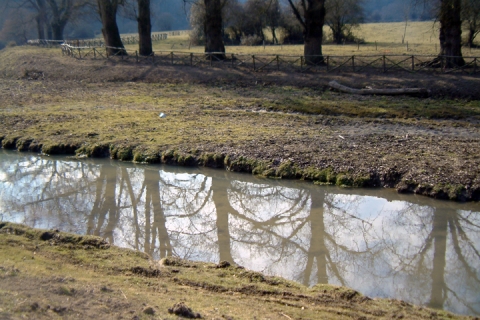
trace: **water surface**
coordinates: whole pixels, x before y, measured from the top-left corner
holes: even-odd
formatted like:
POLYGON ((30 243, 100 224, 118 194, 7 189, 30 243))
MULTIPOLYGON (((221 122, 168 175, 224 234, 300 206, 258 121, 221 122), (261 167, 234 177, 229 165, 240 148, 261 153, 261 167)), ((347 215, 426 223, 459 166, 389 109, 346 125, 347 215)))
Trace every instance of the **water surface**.
POLYGON ((256 178, 250 175, 235 174, 220 170, 131 164, 102 159, 77 161, 61 158, 5 151, 0 149, 0 220, 22 223, 39 228, 57 228, 63 231, 102 236, 115 245, 143 251, 158 259, 167 256, 217 263, 226 260, 266 274, 280 276, 308 285, 323 283, 345 285, 372 297, 389 297, 464 314, 480 315, 480 203, 460 204, 411 195, 400 195, 391 190, 349 189, 315 186, 309 183, 256 178))

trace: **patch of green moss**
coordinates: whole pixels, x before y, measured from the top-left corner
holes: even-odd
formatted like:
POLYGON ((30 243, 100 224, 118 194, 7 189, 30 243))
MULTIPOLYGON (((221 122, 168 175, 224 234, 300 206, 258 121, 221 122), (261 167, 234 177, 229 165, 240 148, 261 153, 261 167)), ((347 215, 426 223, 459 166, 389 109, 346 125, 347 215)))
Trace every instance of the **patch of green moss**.
POLYGON ((41 149, 42 153, 49 155, 54 155, 75 154, 77 149, 79 149, 79 146, 75 144, 63 143, 58 143, 50 142, 42 145, 41 149))
POLYGON ((273 170, 273 174, 275 174, 275 170, 271 169, 266 163, 260 162, 259 162, 257 166, 252 169, 252 174, 256 175, 260 175, 265 176, 265 172, 268 170, 273 170))
POLYGON ((346 174, 338 174, 336 178, 336 183, 334 183, 338 186, 345 187, 349 187, 353 185, 353 180, 350 175, 346 174))
POLYGON ((16 147, 16 143, 18 139, 18 137, 6 137, 2 139, 1 144, 4 149, 15 149, 16 147))
POLYGON ((223 168, 224 166, 225 160, 225 156, 224 154, 216 153, 206 153, 201 155, 200 159, 199 159, 201 164, 206 167, 217 168, 223 168))
POLYGON ((115 146, 110 146, 110 155, 112 159, 117 159, 123 161, 129 161, 133 160, 133 149, 131 146, 125 145, 113 145, 115 146))
POLYGON ((226 161, 224 161, 227 170, 234 172, 244 172, 249 173, 253 172, 253 169, 259 165, 258 161, 246 158, 242 156, 239 157, 235 159, 231 157, 225 158, 226 161))
POLYGON ((29 138, 21 138, 16 141, 16 149, 19 151, 29 151, 30 144, 33 142, 33 139, 29 138))
POLYGON ((279 166, 276 171, 276 175, 277 177, 290 179, 297 178, 299 175, 299 171, 297 166, 290 161, 286 161, 279 166))
POLYGON ((365 175, 355 176, 353 180, 353 187, 366 187, 370 185, 371 181, 371 176, 369 174, 365 175))
POLYGON ((174 154, 176 161, 179 165, 186 166, 194 166, 197 164, 197 160, 195 156, 191 154, 187 153, 183 153, 179 152, 176 151, 174 154))
POLYGON ((277 176, 277 174, 275 169, 274 168, 270 168, 263 171, 261 175, 265 177, 272 178, 278 177, 277 176))
POLYGON ((90 145, 85 145, 76 150, 76 154, 77 156, 86 155, 87 157, 102 158, 109 157, 110 155, 110 148, 108 144, 94 144, 90 145))
POLYGON ((465 191, 466 191, 465 187, 462 185, 448 185, 447 190, 446 189, 449 199, 452 200, 463 200, 465 191))

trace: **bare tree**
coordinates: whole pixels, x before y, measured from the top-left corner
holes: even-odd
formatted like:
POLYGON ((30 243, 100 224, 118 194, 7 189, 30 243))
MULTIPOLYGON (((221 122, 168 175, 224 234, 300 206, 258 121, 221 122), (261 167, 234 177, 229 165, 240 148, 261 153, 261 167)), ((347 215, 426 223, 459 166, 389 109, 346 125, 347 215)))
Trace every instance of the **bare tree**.
POLYGON ((107 49, 108 54, 125 55, 126 53, 120 35, 116 19, 117 11, 119 6, 124 4, 124 0, 97 0, 98 10, 101 18, 102 24, 102 32, 107 49))
POLYGON ((223 40, 223 25, 224 13, 228 0, 204 0, 193 3, 190 11, 190 24, 193 30, 193 34, 191 39, 195 42, 202 42, 204 39, 205 49, 205 53, 216 53, 208 56, 210 57, 222 60, 226 58, 225 53, 225 48, 223 40))
MULTIPOLYGON (((51 19, 50 23, 52 31, 53 40, 64 40, 64 35, 63 35, 65 27, 70 20, 71 20, 73 15, 77 13, 83 8, 87 5, 89 0, 45 0, 50 10, 51 15, 51 19)), ((44 15, 41 10, 43 10, 41 6, 39 6, 39 17, 43 17, 44 15)), ((43 2, 43 0, 34 0, 39 4, 43 2)))
POLYGON ((304 45, 304 54, 307 64, 315 64, 322 63, 324 59, 322 52, 323 32, 323 28, 325 21, 326 10, 325 5, 326 0, 301 0, 297 3, 294 3, 294 0, 288 0, 289 3, 297 19, 303 27, 304 45))
POLYGON ((222 21, 222 12, 227 0, 203 0, 205 7, 204 34, 205 32, 205 52, 215 52, 214 57, 218 59, 225 59, 225 49, 223 41, 222 32, 223 28, 222 21))
POLYGON ((326 17, 325 19, 326 23, 332 31, 333 39, 337 44, 341 44, 344 40, 353 40, 352 29, 358 26, 364 19, 363 4, 363 0, 326 0, 326 17))
POLYGON ((462 56, 461 45, 462 24, 461 17, 461 0, 441 0, 439 16, 440 28, 440 33, 439 37, 441 50, 440 54, 445 60, 445 67, 449 68, 463 66, 465 62, 462 56))
POLYGON ((139 37, 139 54, 142 55, 147 56, 152 54, 152 47, 151 28, 152 30, 151 21, 151 0, 126 0, 122 6, 120 15, 126 18, 137 22, 138 33, 139 37))
POLYGON ((466 44, 470 47, 475 47, 474 41, 476 37, 480 32, 480 1, 476 0, 463 0, 462 7, 462 18, 464 25, 468 32, 466 44))

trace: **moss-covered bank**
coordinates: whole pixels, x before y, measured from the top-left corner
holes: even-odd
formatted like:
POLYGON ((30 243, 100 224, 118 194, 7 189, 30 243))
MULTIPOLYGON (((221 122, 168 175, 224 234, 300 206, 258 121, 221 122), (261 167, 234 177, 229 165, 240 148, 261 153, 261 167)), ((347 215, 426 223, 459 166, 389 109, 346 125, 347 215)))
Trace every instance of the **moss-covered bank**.
POLYGON ((113 158, 126 161, 212 167, 256 174, 271 178, 310 180, 320 184, 332 184, 351 187, 382 187, 395 188, 400 192, 423 194, 435 198, 462 201, 480 201, 480 101, 467 93, 480 87, 480 77, 461 75, 389 75, 327 74, 243 73, 239 70, 207 70, 196 68, 136 66, 100 60, 77 60, 61 56, 60 51, 35 48, 13 48, 0 51, 0 145, 4 148, 55 154, 113 158), (333 79, 352 86, 406 87, 425 86, 439 94, 428 98, 357 96, 337 93, 329 90, 324 84, 333 79), (40 78, 31 76, 33 68, 40 78))

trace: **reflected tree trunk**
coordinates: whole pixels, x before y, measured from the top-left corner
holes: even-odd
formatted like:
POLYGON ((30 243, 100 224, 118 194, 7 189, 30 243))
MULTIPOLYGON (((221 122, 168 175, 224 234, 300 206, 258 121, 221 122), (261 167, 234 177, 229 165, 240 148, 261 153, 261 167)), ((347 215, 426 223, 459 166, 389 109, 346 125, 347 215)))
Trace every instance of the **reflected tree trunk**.
POLYGON ((444 209, 436 209, 433 220, 433 227, 431 235, 433 236, 434 245, 433 266, 431 277, 432 281, 431 293, 430 300, 428 304, 429 307, 438 309, 442 309, 445 302, 446 294, 445 290, 446 286, 444 276, 446 264, 446 247, 448 228, 448 210, 444 209))
POLYGON ((311 233, 310 244, 308 252, 308 257, 304 274, 303 285, 309 286, 315 258, 317 265, 317 284, 324 284, 328 283, 327 268, 327 250, 325 242, 324 208, 325 194, 323 190, 319 192, 312 192, 311 202, 311 210, 309 218, 311 229, 311 233))
POLYGON ((217 178, 213 177, 212 180, 212 193, 213 191, 212 199, 215 205, 217 214, 216 227, 217 225, 219 251, 220 261, 227 261, 234 264, 234 260, 231 254, 231 239, 229 229, 229 213, 235 212, 235 209, 231 206, 229 202, 227 190, 222 186, 222 181, 217 178))
POLYGON ((117 227, 119 216, 119 212, 116 200, 116 193, 117 173, 116 168, 108 166, 101 166, 100 173, 96 183, 96 196, 91 213, 88 219, 87 228, 87 234, 99 236, 106 236, 110 243, 114 245, 113 230, 117 227), (108 224, 104 229, 104 224, 107 219, 108 216, 108 224))
POLYGON ((145 252, 153 256, 157 239, 158 239, 159 251, 159 259, 173 255, 172 247, 166 225, 166 220, 162 206, 160 195, 159 180, 160 182, 160 174, 158 170, 152 170, 145 173, 146 196, 145 209, 146 226, 145 227, 145 252), (152 208, 153 210, 153 220, 152 217, 152 208))

